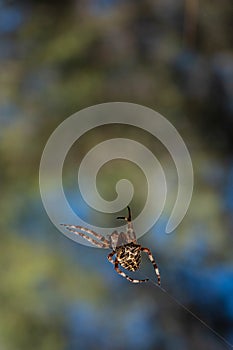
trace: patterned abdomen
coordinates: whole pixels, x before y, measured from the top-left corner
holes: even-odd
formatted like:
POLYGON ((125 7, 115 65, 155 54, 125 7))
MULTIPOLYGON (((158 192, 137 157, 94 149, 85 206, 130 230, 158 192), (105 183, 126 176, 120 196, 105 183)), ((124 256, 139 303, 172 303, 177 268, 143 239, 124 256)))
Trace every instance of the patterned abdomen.
POLYGON ((141 246, 134 243, 129 243, 124 245, 116 248, 116 256, 119 263, 124 269, 132 271, 136 271, 139 268, 141 260, 141 252, 140 250, 141 246))

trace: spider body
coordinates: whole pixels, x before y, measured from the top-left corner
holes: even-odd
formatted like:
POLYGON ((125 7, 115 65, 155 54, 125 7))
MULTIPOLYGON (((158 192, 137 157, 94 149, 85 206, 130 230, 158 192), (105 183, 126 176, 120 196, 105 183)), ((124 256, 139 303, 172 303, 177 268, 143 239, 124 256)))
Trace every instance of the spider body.
POLYGON ((147 253, 148 257, 153 265, 155 273, 157 276, 158 283, 160 286, 160 275, 158 267, 154 259, 150 250, 138 244, 131 220, 131 212, 128 206, 128 217, 119 217, 116 219, 122 219, 127 221, 127 229, 125 233, 115 231, 111 234, 106 236, 106 237, 94 231, 84 227, 66 224, 61 224, 64 226, 70 231, 82 237, 94 245, 98 247, 113 250, 108 255, 108 259, 114 266, 116 272, 128 280, 133 283, 138 283, 147 282, 149 279, 138 280, 140 279, 134 279, 125 274, 125 272, 119 269, 119 265, 125 269, 129 271, 135 271, 139 269, 141 261, 141 253, 143 252, 147 253))
POLYGON ((125 269, 131 271, 135 271, 139 269, 141 261, 141 246, 132 242, 116 248, 116 260, 117 258, 119 264, 125 269))

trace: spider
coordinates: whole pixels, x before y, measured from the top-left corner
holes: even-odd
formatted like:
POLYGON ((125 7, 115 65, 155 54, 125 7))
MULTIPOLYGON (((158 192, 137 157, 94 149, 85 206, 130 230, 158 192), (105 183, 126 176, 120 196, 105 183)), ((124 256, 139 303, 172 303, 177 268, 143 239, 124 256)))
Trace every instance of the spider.
POLYGON ((150 249, 143 247, 139 244, 138 245, 131 218, 131 211, 129 206, 127 206, 128 212, 128 217, 117 217, 117 219, 122 219, 127 221, 127 228, 126 233, 114 231, 113 233, 105 237, 102 235, 94 231, 84 227, 66 224, 61 224, 64 226, 70 231, 82 237, 96 246, 102 248, 108 249, 112 249, 112 252, 109 253, 107 258, 114 266, 116 272, 120 275, 125 278, 129 281, 133 283, 141 283, 146 282, 150 279, 143 279, 141 280, 132 278, 119 269, 119 265, 125 269, 130 271, 134 271, 138 270, 140 265, 141 259, 141 252, 146 252, 150 260, 153 265, 156 276, 157 274, 158 285, 160 285, 160 275, 158 267, 151 253, 150 249), (88 234, 98 239, 97 240, 87 235, 88 234), (112 258, 115 256, 115 259, 112 258))

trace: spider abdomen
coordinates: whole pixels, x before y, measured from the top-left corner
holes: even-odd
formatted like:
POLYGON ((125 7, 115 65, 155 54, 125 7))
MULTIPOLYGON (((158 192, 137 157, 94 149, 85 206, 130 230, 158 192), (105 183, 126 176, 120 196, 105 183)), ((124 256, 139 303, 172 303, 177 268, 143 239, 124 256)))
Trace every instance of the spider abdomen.
POLYGON ((130 271, 134 271, 138 270, 140 265, 141 259, 141 249, 140 251, 141 246, 132 242, 127 244, 120 246, 116 248, 116 256, 119 263, 123 268, 130 271))

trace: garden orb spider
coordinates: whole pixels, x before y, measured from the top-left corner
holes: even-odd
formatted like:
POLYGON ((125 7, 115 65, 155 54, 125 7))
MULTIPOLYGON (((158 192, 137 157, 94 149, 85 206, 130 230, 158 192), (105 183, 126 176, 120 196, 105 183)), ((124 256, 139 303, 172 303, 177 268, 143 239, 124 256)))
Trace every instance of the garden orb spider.
POLYGON ((127 275, 119 269, 119 265, 125 269, 129 271, 135 271, 139 269, 141 261, 141 252, 146 252, 154 268, 155 273, 157 276, 158 285, 160 285, 160 275, 158 267, 155 261, 149 248, 142 247, 139 243, 138 245, 131 218, 131 211, 128 205, 127 207, 128 211, 128 217, 117 217, 117 219, 122 219, 127 221, 127 228, 125 233, 115 231, 111 234, 104 237, 103 235, 99 234, 94 231, 84 227, 66 224, 61 224, 64 226, 70 231, 82 237, 94 245, 98 247, 113 250, 108 255, 108 259, 114 266, 116 272, 120 275, 125 278, 129 281, 133 283, 141 283, 146 282, 150 279, 145 279, 141 280, 132 278, 127 275), (96 239, 92 238, 91 236, 95 237, 96 239), (115 255, 115 259, 113 258, 115 255))

